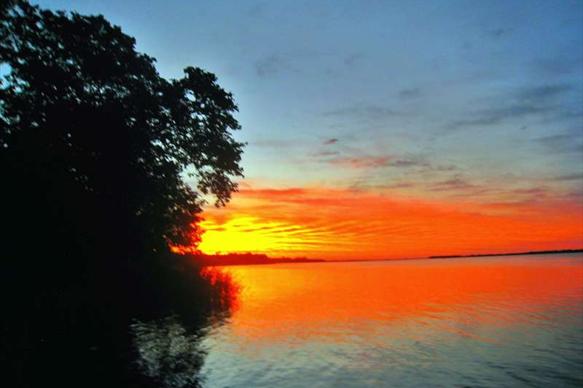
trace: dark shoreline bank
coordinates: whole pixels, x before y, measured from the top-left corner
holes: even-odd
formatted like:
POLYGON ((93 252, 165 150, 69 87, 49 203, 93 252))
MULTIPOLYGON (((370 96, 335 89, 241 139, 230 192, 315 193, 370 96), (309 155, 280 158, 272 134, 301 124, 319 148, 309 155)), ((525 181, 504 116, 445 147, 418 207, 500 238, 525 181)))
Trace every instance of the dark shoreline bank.
POLYGON ((191 257, 194 262, 201 266, 222 266, 245 265, 264 265, 290 263, 306 263, 325 262, 327 261, 322 259, 296 258, 281 257, 279 258, 271 258, 264 254, 242 253, 240 254, 210 255, 201 254, 203 255, 186 255, 191 257))
POLYGON ((424 257, 373 259, 351 259, 347 260, 333 259, 331 260, 302 258, 290 258, 286 257, 278 258, 271 258, 264 254, 255 254, 251 253, 239 254, 211 255, 187 255, 200 266, 228 266, 251 265, 293 264, 312 263, 365 262, 397 261, 412 260, 425 260, 486 257, 511 256, 538 255, 564 254, 577 253, 583 253, 583 249, 568 249, 564 250, 533 251, 521 252, 499 253, 490 253, 463 255, 436 255, 424 257))

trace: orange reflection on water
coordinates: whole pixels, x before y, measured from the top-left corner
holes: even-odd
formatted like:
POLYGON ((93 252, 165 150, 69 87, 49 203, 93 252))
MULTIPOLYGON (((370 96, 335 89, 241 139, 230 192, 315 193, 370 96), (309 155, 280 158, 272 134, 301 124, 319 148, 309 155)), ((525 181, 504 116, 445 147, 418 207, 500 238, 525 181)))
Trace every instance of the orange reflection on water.
MULTIPOLYGON (((401 326, 404 321, 411 319, 429 324, 445 321, 455 321, 464 328, 454 327, 463 335, 477 335, 473 328, 482 326, 495 327, 522 323, 535 319, 543 322, 557 317, 544 315, 557 309, 580 309, 583 298, 583 264, 568 256, 549 259, 520 258, 423 260, 389 262, 302 264, 227 267, 223 269, 240 287, 238 310, 231 316, 230 327, 235 334, 254 340, 270 340, 281 335, 295 335, 299 338, 320 335, 334 342, 336 334, 332 328, 342 325, 370 326, 369 339, 373 341, 379 327, 397 324, 401 326)), ((345 330, 337 336, 346 335, 345 330)))

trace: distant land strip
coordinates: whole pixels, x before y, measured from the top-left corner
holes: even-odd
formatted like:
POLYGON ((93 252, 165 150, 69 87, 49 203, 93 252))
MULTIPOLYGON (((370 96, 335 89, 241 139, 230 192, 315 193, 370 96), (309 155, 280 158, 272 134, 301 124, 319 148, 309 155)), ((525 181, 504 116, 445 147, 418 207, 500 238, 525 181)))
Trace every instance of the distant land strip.
POLYGON ((313 259, 302 257, 297 258, 283 257, 272 258, 265 254, 245 253, 218 254, 214 255, 202 254, 189 254, 198 265, 205 266, 221 266, 244 265, 261 265, 291 263, 319 263, 346 262, 379 261, 419 260, 428 259, 439 259, 462 258, 484 257, 507 256, 559 254, 572 253, 583 253, 583 248, 581 249, 547 250, 541 251, 514 252, 502 253, 483 253, 463 255, 435 255, 426 257, 408 258, 380 259, 361 259, 335 260, 313 259))
POLYGON ((565 253, 583 253, 583 248, 581 249, 575 249, 555 250, 533 251, 520 252, 500 253, 483 253, 463 255, 443 255, 429 256, 429 259, 459 258, 481 257, 502 256, 534 255, 556 254, 565 253))
POLYGON ((250 265, 272 264, 289 263, 302 263, 325 262, 323 259, 309 259, 304 257, 298 258, 291 258, 285 257, 271 258, 265 254, 243 253, 233 253, 231 254, 219 254, 215 255, 199 254, 191 255, 197 264, 204 266, 250 265))

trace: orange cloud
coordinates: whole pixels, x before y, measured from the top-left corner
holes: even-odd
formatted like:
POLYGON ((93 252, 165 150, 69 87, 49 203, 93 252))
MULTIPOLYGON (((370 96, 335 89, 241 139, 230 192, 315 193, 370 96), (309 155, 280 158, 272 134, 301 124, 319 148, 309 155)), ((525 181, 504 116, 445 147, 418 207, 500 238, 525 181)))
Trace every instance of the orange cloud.
POLYGON ((483 203, 416 200, 385 194, 376 194, 352 190, 317 188, 255 189, 248 187, 236 194, 231 204, 225 209, 210 209, 204 214, 205 220, 201 226, 207 231, 202 237, 201 250, 207 253, 224 252, 260 252, 272 255, 301 256, 332 259, 415 257, 430 255, 568 248, 583 247, 583 209, 580 203, 564 200, 539 202, 499 203, 483 203))

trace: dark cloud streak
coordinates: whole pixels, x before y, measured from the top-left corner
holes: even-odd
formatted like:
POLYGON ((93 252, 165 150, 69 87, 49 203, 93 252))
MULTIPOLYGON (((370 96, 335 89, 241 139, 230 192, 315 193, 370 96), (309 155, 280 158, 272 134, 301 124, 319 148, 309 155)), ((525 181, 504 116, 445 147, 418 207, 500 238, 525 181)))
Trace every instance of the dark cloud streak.
POLYGON ((410 89, 406 89, 400 90, 398 94, 400 98, 405 99, 411 99, 420 97, 422 93, 420 89, 418 88, 412 88, 410 89))
POLYGON ((503 96, 492 99, 488 104, 496 106, 474 111, 469 118, 452 121, 448 124, 447 128, 453 130, 471 127, 490 126, 499 124, 510 119, 515 119, 524 118, 528 116, 541 115, 549 113, 553 113, 555 115, 568 114, 558 99, 571 90, 570 86, 562 84, 556 84, 554 85, 545 85, 520 89, 507 96, 503 96))
POLYGON ((576 134, 568 132, 566 133, 546 136, 534 139, 536 142, 543 146, 546 150, 556 154, 569 153, 579 153, 583 156, 583 139, 581 134, 576 134))

